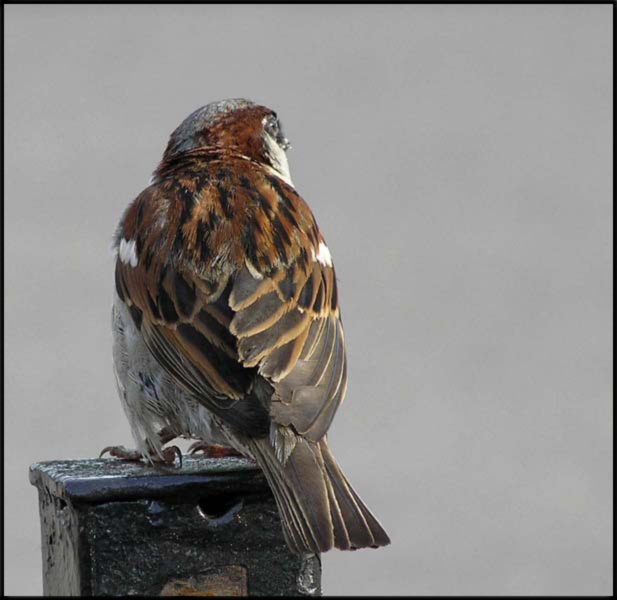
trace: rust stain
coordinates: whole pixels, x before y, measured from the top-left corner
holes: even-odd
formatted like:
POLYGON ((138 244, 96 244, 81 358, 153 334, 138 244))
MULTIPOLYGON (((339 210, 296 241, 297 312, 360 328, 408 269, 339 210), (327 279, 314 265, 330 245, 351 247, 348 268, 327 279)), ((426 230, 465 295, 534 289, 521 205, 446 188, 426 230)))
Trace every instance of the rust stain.
POLYGON ((228 565, 220 567, 208 573, 196 575, 184 578, 176 578, 168 581, 159 595, 164 596, 248 596, 247 579, 247 568, 240 565, 228 565))

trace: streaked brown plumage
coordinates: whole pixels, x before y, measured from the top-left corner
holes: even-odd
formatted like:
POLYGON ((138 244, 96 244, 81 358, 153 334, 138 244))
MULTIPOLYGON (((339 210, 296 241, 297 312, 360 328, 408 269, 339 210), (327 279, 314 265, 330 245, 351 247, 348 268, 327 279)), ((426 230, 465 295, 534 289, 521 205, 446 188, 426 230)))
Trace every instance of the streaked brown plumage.
POLYGON ((218 440, 255 459, 263 469, 277 499, 287 543, 295 552, 323 552, 333 547, 347 549, 388 545, 389 537, 349 485, 328 448, 326 434, 346 389, 346 359, 334 268, 324 240, 306 203, 290 184, 284 152, 287 146, 274 111, 247 101, 235 100, 213 104, 196 111, 174 132, 152 182, 125 211, 116 236, 115 358, 118 386, 142 454, 149 446, 161 455, 162 442, 151 434, 156 425, 174 433, 207 441, 218 440), (201 431, 199 421, 206 413, 211 420, 207 432, 201 431))

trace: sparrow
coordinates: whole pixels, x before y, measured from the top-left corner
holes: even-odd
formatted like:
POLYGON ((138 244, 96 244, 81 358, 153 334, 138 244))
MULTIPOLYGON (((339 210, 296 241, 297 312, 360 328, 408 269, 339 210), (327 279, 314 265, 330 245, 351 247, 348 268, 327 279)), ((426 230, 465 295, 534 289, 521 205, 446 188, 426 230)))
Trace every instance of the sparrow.
POLYGON ((330 251, 311 211, 292 184, 286 152, 290 147, 275 111, 244 99, 231 99, 208 104, 189 115, 171 135, 166 150, 148 185, 126 209, 115 234, 115 295, 112 312, 114 372, 119 393, 137 448, 109 447, 104 450, 120 458, 173 462, 179 449, 164 445, 178 436, 196 440, 198 444, 228 448, 255 461, 263 471, 277 503, 286 542, 294 553, 319 553, 335 548, 346 550, 389 545, 388 535, 348 482, 328 446, 327 432, 346 392, 347 364, 334 265, 330 251))

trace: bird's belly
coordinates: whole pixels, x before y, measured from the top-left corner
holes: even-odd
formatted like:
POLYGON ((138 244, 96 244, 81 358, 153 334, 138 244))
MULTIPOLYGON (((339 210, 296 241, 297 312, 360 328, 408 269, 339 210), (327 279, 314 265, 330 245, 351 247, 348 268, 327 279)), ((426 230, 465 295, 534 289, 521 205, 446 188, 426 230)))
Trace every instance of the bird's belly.
POLYGON ((210 411, 179 388, 172 379, 157 362, 149 351, 124 302, 116 295, 112 309, 113 353, 114 370, 119 395, 131 427, 133 436, 139 450, 145 454, 148 449, 148 442, 154 448, 160 451, 161 447, 158 431, 164 427, 170 428, 179 436, 200 440, 210 444, 230 445, 210 411))

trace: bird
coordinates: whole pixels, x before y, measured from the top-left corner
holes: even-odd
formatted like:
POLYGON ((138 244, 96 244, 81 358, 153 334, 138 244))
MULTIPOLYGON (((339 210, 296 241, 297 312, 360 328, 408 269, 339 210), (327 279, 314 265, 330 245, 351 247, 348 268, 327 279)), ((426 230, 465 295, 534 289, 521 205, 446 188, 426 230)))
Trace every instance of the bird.
POLYGON ((274 109, 237 97, 210 103, 191 113, 172 133, 162 158, 147 187, 126 207, 114 236, 115 288, 112 315, 114 373, 118 391, 137 449, 109 445, 103 452, 119 458, 171 463, 181 454, 176 446, 164 447, 177 436, 195 440, 198 448, 222 448, 254 460, 262 470, 273 493, 281 519, 284 538, 290 550, 297 554, 381 547, 391 543, 387 533, 351 486, 328 445, 327 433, 347 390, 347 363, 334 264, 331 254, 310 208, 293 186, 287 156, 290 144, 274 109))

